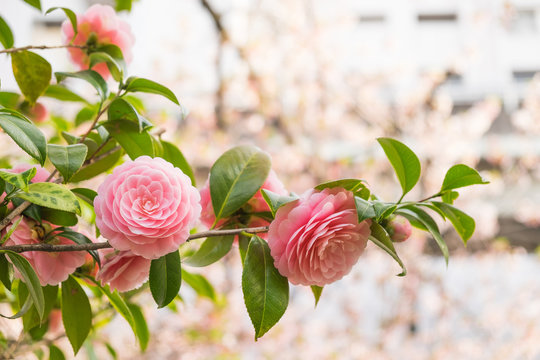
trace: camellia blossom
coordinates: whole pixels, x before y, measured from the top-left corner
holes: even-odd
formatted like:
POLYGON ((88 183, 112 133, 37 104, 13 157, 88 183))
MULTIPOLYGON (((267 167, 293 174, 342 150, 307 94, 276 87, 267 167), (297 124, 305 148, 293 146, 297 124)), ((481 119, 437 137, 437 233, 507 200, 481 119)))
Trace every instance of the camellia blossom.
MULTIPOLYGON (((289 194, 275 172, 271 170, 260 190, 243 206, 251 212, 269 212, 270 208, 262 196, 261 189, 265 189, 284 196, 289 194)), ((208 228, 212 227, 215 221, 215 216, 212 203, 209 184, 209 180, 208 179, 200 191, 202 211, 201 216, 201 223, 208 228)), ((268 226, 269 222, 266 220, 256 216, 252 216, 246 226, 251 227, 268 226)), ((222 219, 218 222, 217 227, 223 225, 228 219, 222 219)), ((266 239, 266 233, 261 233, 260 236, 266 239)))
POLYGON ((390 237, 393 242, 402 242, 408 239, 412 232, 412 227, 409 221, 404 217, 400 215, 396 215, 398 216, 393 217, 385 227, 390 237))
POLYGON ((115 249, 122 251, 130 250, 136 255, 142 256, 148 259, 155 259, 174 251, 188 239, 190 229, 197 223, 201 211, 199 191, 191 185, 191 179, 179 169, 163 159, 146 156, 142 156, 133 161, 129 161, 115 168, 112 174, 107 176, 98 189, 94 204, 96 216, 96 224, 103 235, 115 249))
MULTIPOLYGON (((83 15, 77 15, 77 33, 74 38, 74 32, 71 22, 67 19, 62 25, 62 30, 65 44, 71 43, 75 45, 89 46, 91 51, 100 46, 111 44, 118 46, 122 51, 124 59, 128 64, 132 58, 131 49, 135 40, 128 23, 120 19, 111 6, 96 4, 89 8, 83 15)), ((70 48, 68 50, 72 60, 79 69, 88 69, 89 65, 88 49, 70 48)), ((110 73, 105 63, 100 63, 91 68, 99 73, 105 78, 109 77, 110 73)))
POLYGON ((96 280, 100 281, 102 285, 109 284, 112 290, 117 290, 121 292, 132 290, 139 287, 148 279, 150 270, 151 260, 145 258, 134 254, 130 251, 117 251, 113 249, 106 249, 100 252, 101 262, 101 267, 97 274, 96 280))
POLYGON ((310 190, 302 195, 299 199, 282 206, 276 213, 275 219, 270 226, 268 236, 268 242, 275 265, 279 272, 294 284, 323 286, 339 280, 349 272, 365 249, 370 232, 371 220, 366 220, 359 223, 352 192, 339 188, 325 189, 320 192, 310 190))
MULTIPOLYGON (((85 263, 85 251, 52 252, 30 251, 21 253, 29 262, 35 271, 39 279, 42 286, 51 285, 56 285, 64 281, 79 267, 85 263)), ((19 224, 13 233, 5 243, 5 246, 28 244, 37 244, 42 243, 43 236, 56 226, 44 221, 41 225, 33 220, 23 217, 19 224)), ((73 245, 72 241, 66 238, 60 237, 56 237, 46 243, 52 244, 73 245)), ((8 225, 4 231, 9 231, 14 224, 18 221, 18 217, 14 219, 12 224, 8 225)))

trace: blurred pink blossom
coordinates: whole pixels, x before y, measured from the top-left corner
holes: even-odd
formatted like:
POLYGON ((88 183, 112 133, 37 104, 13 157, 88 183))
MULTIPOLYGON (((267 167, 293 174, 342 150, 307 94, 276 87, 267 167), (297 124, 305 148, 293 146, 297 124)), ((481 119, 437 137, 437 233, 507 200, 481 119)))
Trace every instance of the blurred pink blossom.
POLYGON ((113 249, 106 249, 100 252, 102 265, 97 274, 96 280, 101 281, 101 285, 109 284, 112 290, 117 290, 120 292, 128 291, 139 287, 148 279, 150 268, 151 260, 145 258, 134 254, 130 251, 122 251, 118 252, 113 249))

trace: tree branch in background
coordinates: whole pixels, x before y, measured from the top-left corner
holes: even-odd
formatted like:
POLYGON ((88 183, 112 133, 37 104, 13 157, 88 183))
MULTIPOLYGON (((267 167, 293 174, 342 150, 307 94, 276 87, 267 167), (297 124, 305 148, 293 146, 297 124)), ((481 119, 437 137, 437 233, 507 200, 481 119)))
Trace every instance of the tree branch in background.
POLYGON ((0 54, 7 53, 12 53, 24 51, 29 50, 44 50, 51 49, 72 48, 85 49, 88 47, 85 45, 78 45, 69 44, 65 45, 56 45, 52 46, 42 45, 31 45, 23 47, 17 48, 12 48, 1 50, 0 49, 0 54))

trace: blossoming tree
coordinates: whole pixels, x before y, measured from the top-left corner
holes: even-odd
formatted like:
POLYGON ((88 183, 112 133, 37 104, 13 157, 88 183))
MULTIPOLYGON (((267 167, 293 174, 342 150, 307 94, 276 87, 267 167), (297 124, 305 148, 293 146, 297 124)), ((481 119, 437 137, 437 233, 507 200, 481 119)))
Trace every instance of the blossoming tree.
MULTIPOLYGON (((75 354, 92 333, 100 330, 96 318, 111 307, 127 320, 144 351, 149 339, 145 318, 134 295, 148 289, 159 308, 172 305, 178 299, 182 281, 196 289, 207 282, 202 276, 192 274, 185 268, 209 266, 237 247, 243 265, 242 284, 245 305, 254 327, 255 339, 261 337, 277 323, 286 310, 289 298, 289 284, 310 286, 317 303, 324 287, 348 274, 371 240, 402 267, 401 277, 406 275, 406 268, 392 243, 407 240, 413 226, 430 233, 448 262, 448 248, 431 213, 451 222, 465 244, 474 232, 474 220, 452 205, 461 187, 486 183, 474 169, 462 164, 450 167, 438 192, 420 201, 403 201, 421 177, 419 158, 405 144, 390 138, 377 139, 393 168, 403 192, 396 202, 382 200, 371 192, 367 183, 359 179, 341 179, 328 181, 300 195, 289 193, 271 166, 270 156, 256 146, 236 146, 227 151, 214 163, 204 186, 197 191, 193 171, 176 144, 162 140, 140 108, 133 93, 158 94, 179 105, 177 97, 171 90, 151 80, 127 75, 134 38, 128 25, 108 6, 94 5, 83 14, 76 14, 68 8, 52 8, 44 12, 63 11, 68 18, 62 27, 64 45, 15 47, 8 19, 0 18, 0 41, 5 48, 0 53, 10 57, 20 93, 0 91, 0 127, 36 164, 12 164, 12 168, 0 170, 0 231, 0 299, 14 314, 1 313, 3 317, 22 320, 23 331, 19 340, 6 338, 0 333, 0 353, 9 358, 28 350, 22 345, 32 343, 49 347, 51 358, 61 352, 47 336, 56 331, 59 316, 75 354), (42 97, 83 104, 76 118, 63 129, 57 128, 59 136, 47 138, 38 124, 50 122, 47 108, 37 100, 42 97), (52 65, 34 51, 65 47, 79 72, 55 72, 56 82, 52 81, 52 65), (87 82, 95 89, 96 99, 90 103, 63 83, 67 77, 87 82), (96 190, 76 184, 99 176, 102 180, 96 190), (185 242, 205 238, 195 251, 181 251, 185 242)), ((39 0, 25 1, 42 12, 39 0)))

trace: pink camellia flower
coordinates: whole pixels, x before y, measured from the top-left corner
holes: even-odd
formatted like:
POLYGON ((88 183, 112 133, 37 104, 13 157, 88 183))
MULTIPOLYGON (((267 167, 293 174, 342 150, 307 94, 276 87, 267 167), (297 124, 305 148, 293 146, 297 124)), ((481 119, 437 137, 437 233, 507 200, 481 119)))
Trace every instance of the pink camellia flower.
POLYGON ((115 249, 122 251, 130 250, 136 255, 142 256, 148 259, 156 259, 175 250, 187 240, 190 230, 198 220, 201 210, 199 193, 196 188, 192 186, 190 178, 179 169, 163 159, 146 156, 142 156, 133 161, 129 161, 115 168, 112 174, 106 177, 98 189, 94 204, 96 216, 96 224, 103 235, 115 249))
MULTIPOLYGON (((65 44, 86 45, 94 49, 97 47, 109 44, 113 44, 119 47, 122 51, 124 59, 128 64, 132 58, 131 49, 135 40, 130 28, 129 24, 119 18, 112 7, 105 5, 95 4, 89 8, 83 15, 77 15, 77 26, 78 32, 75 37, 71 23, 67 19, 62 25, 62 30, 65 44)), ((87 69, 89 65, 88 51, 85 49, 69 48, 70 57, 79 69, 87 69)), ((101 63, 92 68, 105 78, 109 77, 110 73, 105 63, 101 63)))
MULTIPOLYGON (((85 252, 81 251, 73 252, 52 252, 30 251, 21 253, 29 262, 34 269, 39 279, 42 286, 51 285, 56 285, 65 280, 72 273, 85 262, 85 252)), ((37 244, 41 243, 43 236, 56 226, 44 221, 40 224, 28 218, 24 217, 13 233, 5 243, 5 245, 37 244)), ((74 244, 71 240, 61 237, 56 237, 47 242, 50 244, 74 244)), ((12 224, 8 225, 4 231, 9 231, 18 218, 15 218, 12 224)))
POLYGON ((34 106, 29 109, 29 114, 32 120, 37 123, 41 123, 47 121, 49 118, 49 112, 46 107, 42 104, 38 102, 34 106))
MULTIPOLYGON (((201 222, 208 228, 212 227, 215 221, 215 216, 212 203, 209 185, 209 181, 208 179, 200 191, 202 211, 201 216, 201 222)), ((282 183, 279 179, 274 171, 270 170, 269 174, 261 188, 285 196, 289 194, 282 183)), ((246 208, 251 212, 269 212, 270 208, 264 199, 260 189, 243 207, 246 208)), ((253 216, 249 219, 249 223, 244 225, 249 227, 268 226, 269 222, 259 217, 253 216)), ((219 227, 225 223, 228 219, 221 219, 218 223, 216 227, 219 227)), ((266 238, 267 233, 261 233, 260 236, 266 238)))
POLYGON ((408 239, 412 232, 412 227, 409 221, 404 216, 398 215, 390 219, 388 223, 385 228, 390 236, 391 240, 394 242, 402 242, 408 239))
POLYGON ((341 188, 325 189, 320 192, 309 190, 298 199, 279 208, 276 213, 275 220, 271 223, 268 235, 268 242, 275 265, 279 272, 294 284, 324 286, 340 279, 347 274, 363 252, 370 234, 370 220, 366 220, 359 223, 356 211, 353 194, 341 188))
POLYGON ((134 254, 130 251, 117 251, 113 249, 107 249, 100 252, 101 262, 101 267, 97 274, 96 280, 101 281, 101 285, 109 284, 112 290, 117 290, 120 292, 128 291, 139 287, 148 279, 150 270, 151 260, 145 258, 134 254))

